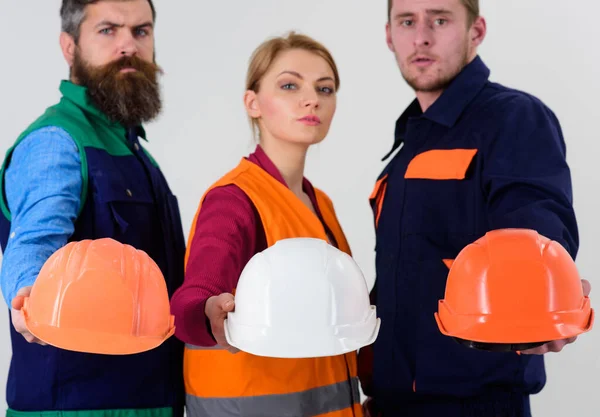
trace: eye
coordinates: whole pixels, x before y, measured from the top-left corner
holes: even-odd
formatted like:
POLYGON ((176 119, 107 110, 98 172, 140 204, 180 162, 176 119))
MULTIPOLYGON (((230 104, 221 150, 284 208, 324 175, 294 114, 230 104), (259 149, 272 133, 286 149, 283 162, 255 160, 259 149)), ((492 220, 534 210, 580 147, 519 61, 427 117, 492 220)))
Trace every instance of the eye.
POLYGON ((413 20, 408 19, 400 22, 401 27, 402 26, 409 27, 413 25, 413 20))
POLYGON ((447 19, 439 18, 438 20, 437 18, 434 22, 436 25, 441 26, 447 23, 447 19))
POLYGON ((143 37, 148 35, 148 31, 146 29, 140 28, 135 30, 135 35, 139 37, 143 37))
POLYGON ((296 85, 292 83, 287 83, 281 86, 281 88, 285 90, 291 90, 296 88, 296 85))
POLYGON ((103 35, 109 35, 113 33, 113 29, 109 27, 108 27, 100 30, 99 33, 103 35))
POLYGON ((334 93, 335 92, 333 88, 332 87, 324 86, 323 87, 319 87, 319 91, 326 94, 326 95, 330 95, 334 93))

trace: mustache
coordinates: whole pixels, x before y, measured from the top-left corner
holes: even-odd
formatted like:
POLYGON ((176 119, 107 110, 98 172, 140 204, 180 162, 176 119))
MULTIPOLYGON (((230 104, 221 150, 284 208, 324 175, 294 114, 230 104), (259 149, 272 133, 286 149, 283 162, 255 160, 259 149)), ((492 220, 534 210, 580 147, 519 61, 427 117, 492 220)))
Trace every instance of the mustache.
POLYGON ((124 56, 124 57, 106 64, 101 71, 105 76, 116 76, 121 70, 130 68, 140 72, 146 75, 163 74, 163 69, 154 62, 147 61, 137 57, 138 56, 124 56))

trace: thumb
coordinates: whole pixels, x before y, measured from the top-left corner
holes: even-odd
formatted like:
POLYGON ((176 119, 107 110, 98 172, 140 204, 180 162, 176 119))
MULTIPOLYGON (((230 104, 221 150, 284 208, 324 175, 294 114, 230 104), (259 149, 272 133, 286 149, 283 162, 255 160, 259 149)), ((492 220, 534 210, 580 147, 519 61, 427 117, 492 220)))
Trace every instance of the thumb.
POLYGON ((16 295, 11 302, 12 309, 19 310, 23 308, 25 297, 29 296, 31 292, 31 286, 27 286, 19 289, 16 295))
POLYGON ((23 308, 25 297, 20 295, 18 295, 14 297, 11 303, 11 305, 12 309, 16 310, 20 310, 23 308))
POLYGON ((19 296, 29 296, 31 292, 32 288, 32 286, 24 286, 26 287, 21 287, 18 291, 16 295, 19 296))
POLYGON ((235 306, 234 297, 232 294, 226 293, 221 295, 220 305, 223 311, 226 312, 230 312, 234 310, 235 306))
POLYGON ((584 296, 589 296, 589 295, 591 291, 591 284, 588 280, 582 279, 582 283, 583 291, 584 296))

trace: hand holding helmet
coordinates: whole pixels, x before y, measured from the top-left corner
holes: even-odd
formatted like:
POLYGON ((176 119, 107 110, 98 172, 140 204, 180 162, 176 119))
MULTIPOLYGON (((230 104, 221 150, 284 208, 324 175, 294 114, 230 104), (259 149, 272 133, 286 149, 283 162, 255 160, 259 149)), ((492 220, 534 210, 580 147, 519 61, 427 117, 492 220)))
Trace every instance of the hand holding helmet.
POLYGON ((205 306, 205 313, 210 322, 212 333, 218 345, 226 349, 230 352, 235 353, 239 351, 236 347, 230 346, 225 337, 224 321, 227 317, 227 314, 234 311, 235 305, 234 296, 229 293, 224 293, 217 296, 213 296, 208 299, 205 306))

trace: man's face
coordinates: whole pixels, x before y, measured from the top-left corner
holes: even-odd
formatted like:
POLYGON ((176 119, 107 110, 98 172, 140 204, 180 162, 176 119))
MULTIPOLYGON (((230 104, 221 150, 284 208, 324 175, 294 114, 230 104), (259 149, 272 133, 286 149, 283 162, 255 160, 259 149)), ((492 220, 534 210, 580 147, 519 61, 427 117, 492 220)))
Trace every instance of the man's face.
POLYGON ((386 26, 386 35, 388 46, 395 56, 403 77, 416 92, 442 92, 452 80, 476 55, 476 48, 482 40, 485 32, 485 22, 480 17, 469 27, 467 10, 460 0, 393 0, 390 21, 386 26))
POLYGON ((77 43, 72 45, 73 51, 71 63, 73 81, 88 88, 88 93, 92 102, 113 121, 119 122, 126 126, 134 126, 153 119, 159 114, 161 107, 160 93, 157 77, 160 70, 154 62, 153 20, 151 8, 147 0, 106 0, 87 6, 85 18, 81 25, 80 35, 77 43))

